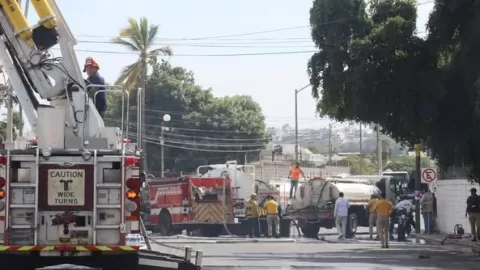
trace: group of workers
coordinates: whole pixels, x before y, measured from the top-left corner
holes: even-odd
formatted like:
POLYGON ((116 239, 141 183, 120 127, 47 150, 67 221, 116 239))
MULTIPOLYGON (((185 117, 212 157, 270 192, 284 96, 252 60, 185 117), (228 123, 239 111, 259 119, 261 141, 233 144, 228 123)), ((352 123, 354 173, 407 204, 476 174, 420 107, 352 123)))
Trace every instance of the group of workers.
MULTIPOLYGON (((395 222, 397 217, 395 213, 401 210, 405 210, 407 215, 408 215, 407 234, 409 233, 411 228, 416 226, 413 217, 413 211, 415 211, 415 204, 407 198, 403 199, 394 206, 391 201, 388 200, 383 196, 372 195, 371 199, 368 203, 367 208, 369 212, 369 229, 370 239, 373 239, 373 227, 376 226, 377 230, 377 236, 380 241, 383 248, 388 248, 388 244, 389 240, 393 239, 393 233, 395 222)), ((425 234, 433 234, 435 230, 436 202, 435 196, 429 189, 421 198, 420 203, 421 213, 424 220, 425 234)))
POLYGON ((246 207, 246 214, 248 225, 249 230, 248 235, 253 238, 257 238, 261 236, 260 231, 260 217, 266 215, 266 219, 268 228, 265 236, 269 238, 274 237, 280 237, 279 227, 280 225, 281 209, 279 204, 275 201, 274 197, 269 195, 264 203, 262 208, 259 206, 257 194, 251 194, 250 198, 247 202, 246 207))

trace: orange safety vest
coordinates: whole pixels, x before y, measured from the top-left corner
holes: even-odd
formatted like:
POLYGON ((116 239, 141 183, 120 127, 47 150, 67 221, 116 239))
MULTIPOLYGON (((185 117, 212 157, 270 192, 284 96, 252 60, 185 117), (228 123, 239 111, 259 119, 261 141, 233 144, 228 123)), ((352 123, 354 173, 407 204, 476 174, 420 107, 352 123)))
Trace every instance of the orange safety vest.
POLYGON ((291 180, 296 180, 298 181, 300 179, 301 169, 296 167, 292 167, 291 170, 291 180))

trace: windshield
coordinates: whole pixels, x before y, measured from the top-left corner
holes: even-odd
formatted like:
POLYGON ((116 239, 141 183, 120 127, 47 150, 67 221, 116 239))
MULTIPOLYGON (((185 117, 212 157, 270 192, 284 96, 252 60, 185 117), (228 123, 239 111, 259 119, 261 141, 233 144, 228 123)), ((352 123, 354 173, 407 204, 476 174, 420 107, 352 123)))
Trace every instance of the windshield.
POLYGON ((384 175, 388 176, 392 176, 396 187, 396 189, 399 194, 403 194, 407 193, 408 185, 409 181, 409 177, 408 173, 384 173, 384 175))

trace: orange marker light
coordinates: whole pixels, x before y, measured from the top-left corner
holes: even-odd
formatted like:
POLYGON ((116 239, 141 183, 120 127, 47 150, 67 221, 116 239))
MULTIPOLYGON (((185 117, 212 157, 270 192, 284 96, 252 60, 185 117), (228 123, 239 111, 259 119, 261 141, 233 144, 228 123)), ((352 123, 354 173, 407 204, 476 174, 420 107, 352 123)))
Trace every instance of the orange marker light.
POLYGON ((137 193, 135 191, 129 190, 128 192, 127 190, 126 196, 128 199, 133 200, 137 197, 137 193))

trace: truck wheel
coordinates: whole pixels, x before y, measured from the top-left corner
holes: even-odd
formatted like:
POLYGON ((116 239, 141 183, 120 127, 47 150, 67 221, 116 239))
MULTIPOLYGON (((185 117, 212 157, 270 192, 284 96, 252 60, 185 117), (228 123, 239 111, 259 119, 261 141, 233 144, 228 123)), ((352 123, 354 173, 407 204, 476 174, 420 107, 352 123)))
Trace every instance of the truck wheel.
POLYGON ((162 211, 160 214, 159 218, 158 231, 162 236, 170 236, 172 232, 172 224, 171 217, 169 213, 165 211, 162 211))
POLYGON ((355 235, 356 234, 359 220, 357 215, 354 213, 350 213, 352 214, 349 214, 347 222, 347 237, 349 238, 353 238, 355 235))
POLYGON ((309 238, 318 238, 318 234, 320 229, 320 225, 318 224, 308 223, 306 228, 302 228, 301 230, 304 235, 304 237, 309 238))

